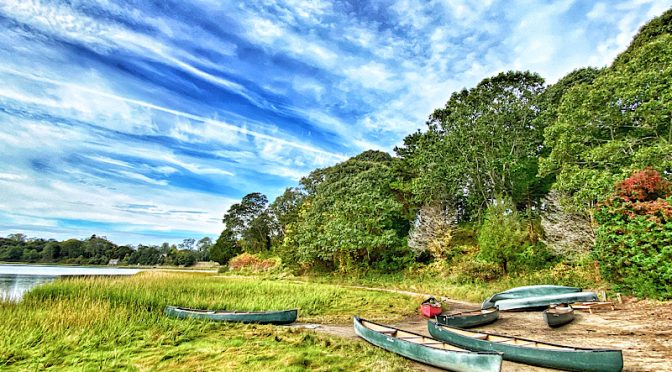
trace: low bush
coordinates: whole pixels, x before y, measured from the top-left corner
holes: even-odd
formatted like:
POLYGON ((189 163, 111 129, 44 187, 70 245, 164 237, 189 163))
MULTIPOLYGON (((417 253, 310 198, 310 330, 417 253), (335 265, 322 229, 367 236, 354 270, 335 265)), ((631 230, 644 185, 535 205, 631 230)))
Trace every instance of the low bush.
POLYGON ((229 262, 228 266, 231 271, 260 272, 270 272, 279 268, 281 263, 279 258, 274 257, 263 259, 259 256, 247 253, 244 253, 232 258, 229 262))

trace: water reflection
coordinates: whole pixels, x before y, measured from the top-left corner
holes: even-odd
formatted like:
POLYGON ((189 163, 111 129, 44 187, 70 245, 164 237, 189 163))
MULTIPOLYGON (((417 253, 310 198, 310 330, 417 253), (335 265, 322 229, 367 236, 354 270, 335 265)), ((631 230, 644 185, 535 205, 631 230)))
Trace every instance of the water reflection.
POLYGON ((17 301, 21 299, 26 292, 38 285, 52 281, 57 277, 55 276, 22 275, 12 274, 0 274, 0 300, 11 301, 17 301))
POLYGON ((116 268, 94 267, 62 266, 34 265, 20 265, 9 264, 5 265, 0 265, 0 300, 19 301, 23 296, 27 292, 36 286, 42 284, 55 280, 58 276, 87 275, 132 275, 140 271, 136 269, 122 269, 116 268))

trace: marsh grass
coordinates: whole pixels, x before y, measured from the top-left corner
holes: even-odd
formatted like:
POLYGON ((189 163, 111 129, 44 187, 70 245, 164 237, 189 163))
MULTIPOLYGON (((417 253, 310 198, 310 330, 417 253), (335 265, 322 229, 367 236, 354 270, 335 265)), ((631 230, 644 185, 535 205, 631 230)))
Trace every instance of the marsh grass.
POLYGON ((327 275, 315 275, 303 276, 297 279, 311 283, 330 283, 342 285, 354 285, 393 289, 428 294, 479 303, 491 295, 514 287, 521 286, 543 284, 551 284, 581 287, 588 290, 605 290, 609 293, 609 284, 600 280, 589 265, 570 266, 559 264, 551 268, 540 270, 534 272, 508 276, 487 282, 475 280, 470 282, 456 282, 451 273, 417 270, 410 270, 393 274, 387 274, 369 273, 357 276, 327 275))
POLYGON ((394 294, 352 290, 328 284, 281 282, 248 278, 223 278, 205 274, 185 273, 146 272, 132 277, 108 277, 63 279, 36 288, 27 294, 20 303, 0 302, 0 368, 21 370, 66 369, 91 370, 225 370, 238 369, 285 370, 323 370, 402 369, 408 366, 406 361, 362 342, 331 337, 304 330, 270 326, 215 323, 205 321, 169 319, 162 314, 166 304, 194 307, 247 310, 261 310, 299 308, 299 321, 350 322, 353 313, 388 321, 402 318, 416 311, 416 299, 394 294))

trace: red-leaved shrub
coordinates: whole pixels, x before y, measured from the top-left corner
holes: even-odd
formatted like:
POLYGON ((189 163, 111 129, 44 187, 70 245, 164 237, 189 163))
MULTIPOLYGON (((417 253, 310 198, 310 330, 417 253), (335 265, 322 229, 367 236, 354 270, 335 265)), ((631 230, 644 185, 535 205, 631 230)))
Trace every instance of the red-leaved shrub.
POLYGON ((665 198, 670 190, 670 182, 663 179, 659 172, 649 167, 645 169, 634 173, 629 177, 616 185, 616 191, 617 195, 623 198, 627 201, 631 200, 636 201, 653 201, 659 198, 665 198))

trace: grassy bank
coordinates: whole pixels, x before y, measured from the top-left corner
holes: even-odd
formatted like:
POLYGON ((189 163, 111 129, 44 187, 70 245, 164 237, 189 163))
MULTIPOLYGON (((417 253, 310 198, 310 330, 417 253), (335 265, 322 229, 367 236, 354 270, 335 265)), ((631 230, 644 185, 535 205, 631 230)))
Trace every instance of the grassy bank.
MULTIPOLYGON (((382 274, 373 272, 346 275, 338 274, 325 274, 303 275, 295 279, 310 283, 328 283, 332 284, 392 289, 442 296, 454 299, 479 303, 492 294, 519 286, 547 284, 575 286, 590 290, 605 290, 609 295, 610 291, 610 284, 600 279, 595 270, 588 264, 578 264, 570 266, 566 264, 560 263, 550 268, 542 269, 527 273, 513 274, 486 281, 465 279, 465 274, 458 268, 454 269, 448 266, 419 266, 400 272, 392 274, 382 274)), ((236 275, 236 272, 230 272, 223 275, 236 275)))
POLYGON ((147 272, 131 277, 93 278, 76 278, 61 280, 36 288, 19 303, 0 303, 0 367, 20 370, 54 368, 147 370, 152 369, 203 370, 240 369, 293 370, 314 369, 319 370, 402 369, 408 366, 406 361, 361 342, 339 339, 304 330, 268 326, 238 325, 169 319, 162 314, 165 304, 176 304, 184 306, 247 310, 300 308, 299 321, 349 322, 353 313, 388 321, 402 318, 416 311, 417 301, 406 296, 340 288, 336 285, 313 283, 291 283, 247 278, 223 278, 205 274, 185 273, 147 272))

